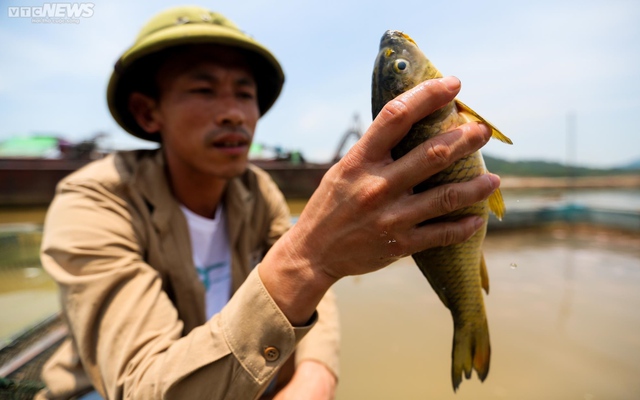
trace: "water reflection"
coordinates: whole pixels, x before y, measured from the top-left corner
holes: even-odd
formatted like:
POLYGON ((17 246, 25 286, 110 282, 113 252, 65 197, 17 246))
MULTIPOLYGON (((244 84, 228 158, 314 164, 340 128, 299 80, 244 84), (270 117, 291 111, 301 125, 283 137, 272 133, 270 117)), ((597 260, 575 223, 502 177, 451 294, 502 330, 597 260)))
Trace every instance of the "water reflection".
POLYGON ((553 230, 536 230, 501 235, 491 234, 485 242, 485 254, 491 280, 491 293, 486 299, 492 344, 492 363, 490 375, 483 384, 474 376, 472 380, 463 382, 457 394, 452 392, 449 375, 451 343, 453 327, 449 314, 410 259, 401 260, 389 268, 374 274, 341 282, 336 287, 341 309, 343 329, 343 371, 338 398, 401 399, 496 399, 563 399, 567 398, 620 399, 638 398, 640 387, 640 309, 640 237, 581 230, 573 232, 558 228, 553 230))

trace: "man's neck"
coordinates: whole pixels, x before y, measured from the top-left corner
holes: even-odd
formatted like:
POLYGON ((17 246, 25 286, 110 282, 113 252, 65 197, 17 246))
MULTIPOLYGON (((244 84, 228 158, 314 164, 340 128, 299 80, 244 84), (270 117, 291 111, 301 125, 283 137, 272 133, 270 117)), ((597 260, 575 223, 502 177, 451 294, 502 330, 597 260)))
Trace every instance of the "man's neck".
POLYGON ((228 180, 217 177, 198 175, 200 176, 190 175, 186 177, 182 176, 178 178, 168 170, 166 171, 171 188, 174 195, 179 202, 191 211, 203 217, 213 219, 218 205, 222 202, 222 197, 227 186, 228 180))

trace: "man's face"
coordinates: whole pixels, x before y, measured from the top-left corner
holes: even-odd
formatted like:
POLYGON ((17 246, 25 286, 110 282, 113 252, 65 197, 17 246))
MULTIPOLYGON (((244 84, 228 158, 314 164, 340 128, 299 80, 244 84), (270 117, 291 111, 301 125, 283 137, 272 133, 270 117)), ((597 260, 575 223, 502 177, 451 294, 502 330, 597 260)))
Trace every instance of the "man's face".
POLYGON ((239 175, 246 169, 249 149, 260 114, 257 99, 257 87, 247 60, 243 54, 230 48, 204 45, 193 47, 166 62, 158 71, 157 80, 159 92, 159 98, 153 115, 157 120, 171 174, 177 179, 183 174, 216 176, 225 180, 239 175))

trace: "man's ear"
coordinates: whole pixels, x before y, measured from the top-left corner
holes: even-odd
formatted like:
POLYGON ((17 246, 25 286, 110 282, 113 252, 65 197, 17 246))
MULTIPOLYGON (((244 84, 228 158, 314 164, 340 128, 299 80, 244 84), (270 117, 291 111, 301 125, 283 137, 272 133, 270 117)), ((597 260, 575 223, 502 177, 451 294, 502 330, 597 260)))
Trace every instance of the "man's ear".
POLYGON ((129 110, 140 127, 146 132, 150 134, 159 134, 161 123, 157 111, 158 102, 152 98, 139 92, 132 92, 129 97, 129 110))

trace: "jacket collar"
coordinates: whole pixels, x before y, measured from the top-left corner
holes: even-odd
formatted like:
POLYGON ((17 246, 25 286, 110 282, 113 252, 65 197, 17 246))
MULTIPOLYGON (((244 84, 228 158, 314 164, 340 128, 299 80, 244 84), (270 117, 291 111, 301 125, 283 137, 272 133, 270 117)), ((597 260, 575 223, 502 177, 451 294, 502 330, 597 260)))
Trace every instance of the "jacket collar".
POLYGON ((179 207, 177 202, 172 193, 167 179, 166 170, 166 164, 162 149, 156 149, 154 155, 142 161, 140 167, 137 179, 133 182, 142 194, 149 209, 155 229, 160 233, 164 233, 170 225, 172 215, 179 207))
MULTIPOLYGON (((166 162, 162 149, 157 149, 152 157, 147 158, 141 165, 139 172, 139 178, 135 182, 145 199, 147 206, 151 208, 152 221, 157 231, 164 234, 171 226, 171 221, 176 212, 180 212, 179 205, 172 193, 166 176, 166 162)), ((246 174, 230 180, 226 189, 223 199, 227 213, 229 240, 232 245, 237 241, 242 227, 250 216, 255 201, 254 196, 248 189, 244 182, 246 174)))
POLYGON ((229 237, 229 241, 232 245, 237 242, 243 226, 247 226, 255 200, 253 195, 247 188, 243 181, 242 176, 229 181, 224 197, 224 201, 227 212, 227 225, 229 237))

